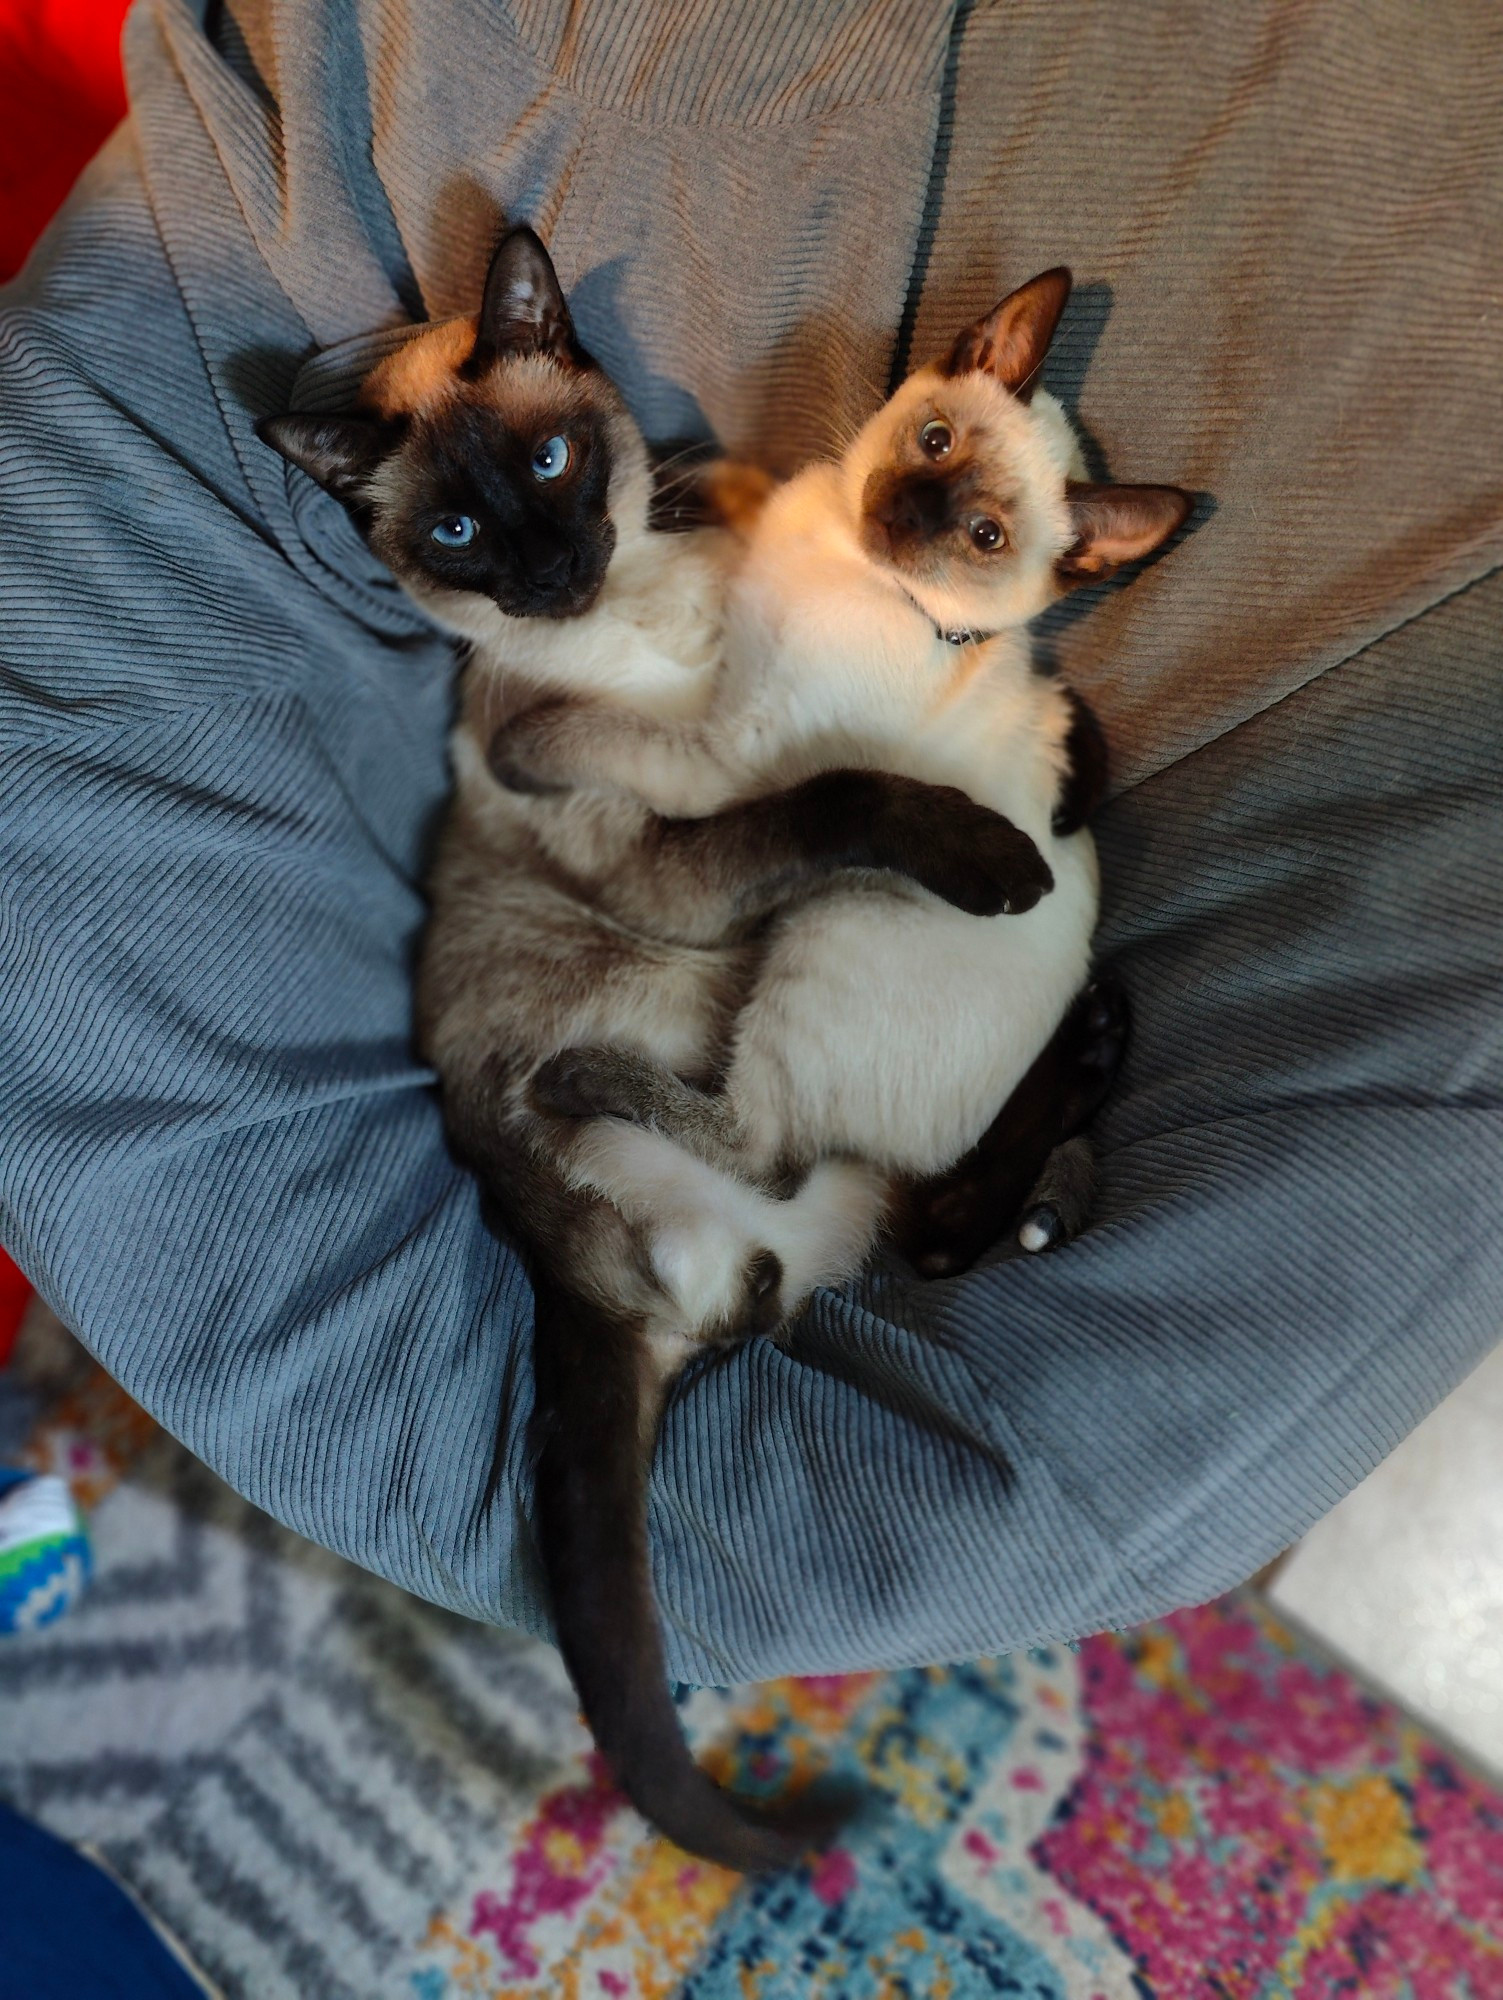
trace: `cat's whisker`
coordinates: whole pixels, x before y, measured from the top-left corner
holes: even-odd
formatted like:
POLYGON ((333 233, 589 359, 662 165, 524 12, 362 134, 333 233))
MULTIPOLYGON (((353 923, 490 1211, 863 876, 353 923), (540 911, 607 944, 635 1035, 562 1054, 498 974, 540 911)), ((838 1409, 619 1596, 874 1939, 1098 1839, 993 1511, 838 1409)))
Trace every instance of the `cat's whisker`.
POLYGON ((666 477, 660 474, 655 477, 655 486, 658 493, 678 491, 692 484, 700 468, 689 467, 666 477))
POLYGON ((655 476, 660 477, 669 469, 691 459, 701 463, 710 462, 703 444, 692 442, 654 463, 655 476))

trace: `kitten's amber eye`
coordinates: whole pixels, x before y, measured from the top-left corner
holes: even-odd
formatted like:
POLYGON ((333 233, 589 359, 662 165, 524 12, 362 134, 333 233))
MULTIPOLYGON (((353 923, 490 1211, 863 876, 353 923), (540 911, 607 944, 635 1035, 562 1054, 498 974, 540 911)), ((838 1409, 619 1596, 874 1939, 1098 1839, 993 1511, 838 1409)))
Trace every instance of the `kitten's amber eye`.
POLYGON ((996 521, 983 517, 979 517, 972 520, 969 526, 969 534, 973 544, 979 551, 991 552, 1001 545, 1004 539, 1002 529, 996 521))
POLYGON ((934 420, 926 424, 919 433, 919 444, 926 455, 935 460, 941 459, 948 455, 954 444, 953 432, 942 421, 934 420))

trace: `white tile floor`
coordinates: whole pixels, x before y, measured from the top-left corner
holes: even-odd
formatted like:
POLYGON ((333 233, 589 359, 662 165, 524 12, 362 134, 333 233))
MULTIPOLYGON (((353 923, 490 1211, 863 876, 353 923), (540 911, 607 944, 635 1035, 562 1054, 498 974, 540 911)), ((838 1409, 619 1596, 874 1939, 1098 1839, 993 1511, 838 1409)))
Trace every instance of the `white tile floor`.
POLYGON ((1503 1352, 1501 1346, 1399 1449, 1305 1538, 1273 1580, 1269 1597, 1349 1659, 1369 1681, 1389 1690, 1418 1717, 1431 1723, 1477 1761, 1503 1777, 1503 1352))

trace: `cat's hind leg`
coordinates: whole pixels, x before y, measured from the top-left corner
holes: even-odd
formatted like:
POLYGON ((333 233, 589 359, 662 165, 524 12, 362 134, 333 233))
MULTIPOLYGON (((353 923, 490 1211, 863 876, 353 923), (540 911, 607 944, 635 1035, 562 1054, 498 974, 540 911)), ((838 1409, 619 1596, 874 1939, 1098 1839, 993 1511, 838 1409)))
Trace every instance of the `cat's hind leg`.
POLYGON ((1042 1174, 1029 1195, 1016 1233, 1021 1249, 1033 1255, 1062 1246, 1084 1231, 1093 1211, 1097 1188, 1096 1154, 1088 1135, 1078 1134, 1055 1148, 1046 1162, 1042 1174))
POLYGON ((1095 1192, 1094 1154, 1081 1134, 1108 1094, 1123 1058, 1130 1019, 1125 992, 1111 975, 1099 975, 1075 1000, 1052 1038, 976 1146, 952 1167, 908 1190, 893 1230, 897 1245, 924 1276, 943 1277, 963 1272, 1013 1225, 1022 1249, 1035 1252, 1057 1247, 1084 1230, 1095 1192))

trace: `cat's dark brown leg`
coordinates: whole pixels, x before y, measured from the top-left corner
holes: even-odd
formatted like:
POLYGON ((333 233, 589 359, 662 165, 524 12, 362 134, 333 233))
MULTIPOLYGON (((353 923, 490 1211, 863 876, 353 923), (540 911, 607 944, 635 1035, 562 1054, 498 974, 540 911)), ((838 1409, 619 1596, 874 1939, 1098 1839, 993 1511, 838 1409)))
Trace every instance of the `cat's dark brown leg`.
POLYGON ((1097 1189, 1096 1153, 1088 1135, 1083 1132, 1055 1147, 1028 1198, 1016 1235, 1021 1248, 1033 1254, 1058 1247, 1084 1232, 1093 1211, 1097 1189))
POLYGON ((1115 979, 1103 974, 1078 996, 1053 1037, 976 1146, 949 1170, 907 1190, 891 1231, 899 1248, 923 1275, 941 1278, 963 1271, 1022 1218, 1037 1239, 1024 1247, 1046 1249, 1079 1232, 1086 1220, 1095 1178, 1088 1146, 1071 1146, 1108 1094, 1126 1044, 1129 1017, 1125 994, 1115 979))
POLYGON ((1093 710, 1075 690, 1067 687, 1063 690, 1073 713, 1065 745, 1069 768, 1051 821, 1055 835, 1065 837, 1081 829, 1105 797, 1109 773, 1107 741, 1093 710))
POLYGON ((640 903, 641 920, 662 934, 663 912, 675 912, 696 941, 758 922, 803 888, 840 869, 886 870, 908 877, 959 909, 982 917, 1025 912, 1054 886, 1051 872, 1032 839, 1018 828, 958 790, 879 772, 837 771, 819 775, 781 793, 737 805, 702 819, 662 819, 651 824, 637 854, 606 890, 612 911, 631 921, 640 903))

